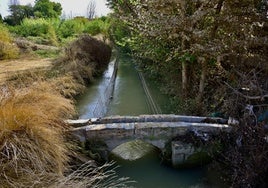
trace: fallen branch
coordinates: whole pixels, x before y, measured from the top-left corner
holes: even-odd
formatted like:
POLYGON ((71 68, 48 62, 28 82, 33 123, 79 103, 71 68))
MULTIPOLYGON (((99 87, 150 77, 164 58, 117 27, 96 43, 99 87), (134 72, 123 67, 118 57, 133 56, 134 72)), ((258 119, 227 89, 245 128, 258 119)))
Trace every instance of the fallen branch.
POLYGON ((264 98, 268 98, 268 94, 267 94, 260 96, 249 96, 245 95, 242 93, 238 91, 227 83, 228 82, 224 82, 226 86, 227 84, 228 88, 232 89, 235 93, 247 99, 254 100, 260 100, 258 99, 263 100, 264 98))

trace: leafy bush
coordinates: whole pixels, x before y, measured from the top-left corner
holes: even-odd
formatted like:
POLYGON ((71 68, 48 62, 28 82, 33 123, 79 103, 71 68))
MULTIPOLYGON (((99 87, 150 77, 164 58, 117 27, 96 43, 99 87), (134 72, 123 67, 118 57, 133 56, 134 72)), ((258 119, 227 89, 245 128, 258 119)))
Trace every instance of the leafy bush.
POLYGON ((16 58, 19 54, 19 50, 16 45, 12 44, 12 38, 8 30, 4 25, 0 23, 0 60, 16 58))
POLYGON ((71 37, 77 34, 81 34, 83 32, 84 28, 84 21, 83 21, 80 19, 70 19, 72 20, 67 20, 62 22, 60 25, 58 32, 58 35, 62 38, 66 38, 71 37))
POLYGON ((110 20, 105 17, 101 17, 101 18, 90 21, 88 24, 86 24, 85 28, 84 33, 89 33, 87 34, 93 35, 93 36, 101 33, 102 34, 106 37, 108 37, 108 33, 110 26, 110 20))
POLYGON ((66 38, 75 36, 79 35, 83 33, 86 33, 94 36, 95 35, 102 33, 102 34, 107 35, 109 26, 109 20, 103 18, 92 20, 91 21, 85 18, 81 17, 76 17, 76 18, 69 20, 63 21, 60 25, 59 29, 58 30, 58 36, 61 38, 66 38))
POLYGON ((57 36, 55 31, 59 23, 57 20, 52 20, 44 19, 40 18, 42 19, 24 19, 21 24, 17 26, 12 29, 15 33, 21 36, 26 37, 30 36, 37 37, 43 37, 41 38, 47 39, 47 43, 53 45, 57 45, 57 40, 58 42, 57 36))
POLYGON ((6 27, 2 24, 0 22, 0 41, 3 42, 9 43, 13 40, 12 39, 7 27, 6 27))
POLYGON ((98 34, 101 33, 103 22, 100 20, 93 20, 91 21, 85 25, 84 33, 87 33, 93 35, 93 36, 98 34))

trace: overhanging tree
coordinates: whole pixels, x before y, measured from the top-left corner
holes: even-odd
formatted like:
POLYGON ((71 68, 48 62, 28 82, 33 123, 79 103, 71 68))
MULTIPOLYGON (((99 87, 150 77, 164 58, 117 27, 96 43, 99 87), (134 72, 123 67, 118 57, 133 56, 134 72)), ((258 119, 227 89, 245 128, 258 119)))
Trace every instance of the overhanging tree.
POLYGON ((161 68, 166 69, 165 75, 170 74, 175 69, 181 70, 181 79, 181 86, 183 95, 188 97, 188 93, 198 93, 197 98, 200 103, 204 93, 208 73, 211 65, 217 66, 221 66, 220 61, 216 62, 217 58, 219 61, 224 56, 230 56, 230 54, 235 54, 240 57, 245 57, 251 47, 247 46, 251 43, 252 39, 258 36, 252 32, 258 28, 258 23, 262 23, 264 17, 260 18, 257 8, 264 1, 248 0, 239 1, 235 0, 199 0, 195 1, 189 0, 127 0, 123 1, 119 0, 109 1, 110 6, 114 9, 116 16, 130 28, 132 32, 132 38, 130 44, 135 55, 144 59, 149 59, 155 64, 154 68, 158 70, 161 68), (199 84, 194 83, 189 86, 190 81, 193 80, 193 75, 199 75, 199 84), (173 65, 168 68, 167 64, 173 65), (196 89, 196 85, 199 85, 198 89, 196 89))

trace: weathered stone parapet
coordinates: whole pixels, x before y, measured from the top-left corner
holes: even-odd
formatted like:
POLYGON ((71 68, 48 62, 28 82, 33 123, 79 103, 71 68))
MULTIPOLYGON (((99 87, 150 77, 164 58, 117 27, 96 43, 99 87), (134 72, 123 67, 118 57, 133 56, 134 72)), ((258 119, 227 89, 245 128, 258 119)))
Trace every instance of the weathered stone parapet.
POLYGON ((86 137, 87 139, 92 138, 111 139, 120 139, 128 137, 133 137, 134 133, 135 126, 134 123, 130 123, 118 124, 112 123, 114 124, 105 124, 91 125, 81 128, 86 130, 86 137))
POLYGON ((138 138, 149 138, 153 139, 166 138, 170 138, 176 135, 184 135, 186 132, 188 128, 189 127, 183 126, 177 126, 176 123, 168 122, 161 122, 153 123, 155 122, 151 122, 147 123, 135 123, 135 137, 138 138))
POLYGON ((222 130, 227 131, 231 128, 227 125, 221 124, 195 123, 187 122, 136 122, 134 123, 118 123, 98 124, 94 124, 78 128, 74 128, 74 132, 77 137, 82 141, 88 139, 100 139, 110 144, 109 149, 113 149, 111 148, 118 145, 114 143, 124 143, 124 141, 129 140, 139 139, 146 140, 154 145, 158 146, 159 148, 163 148, 163 142, 171 139, 179 135, 185 135, 189 130, 194 131, 200 133, 216 134, 222 130), (162 142, 158 142, 159 139, 162 142))
POLYGON ((162 114, 158 115, 150 115, 130 116, 112 116, 108 117, 100 118, 98 122, 95 122, 100 124, 115 123, 123 123, 142 122, 186 122, 207 123, 226 124, 228 120, 220 118, 205 117, 193 116, 186 116, 170 114, 162 114))

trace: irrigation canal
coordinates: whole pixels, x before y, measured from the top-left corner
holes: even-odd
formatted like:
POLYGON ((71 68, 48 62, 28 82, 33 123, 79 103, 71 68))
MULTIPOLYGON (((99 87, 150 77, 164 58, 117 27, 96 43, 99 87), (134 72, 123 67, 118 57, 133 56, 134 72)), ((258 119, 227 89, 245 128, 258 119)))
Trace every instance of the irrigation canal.
MULTIPOLYGON (((121 56, 117 62, 113 60, 101 78, 95 80, 93 84, 88 88, 85 94, 78 99, 77 108, 81 118, 89 118, 114 115, 134 115, 162 113, 170 113, 168 110, 168 100, 167 96, 161 94, 156 84, 145 79, 143 75, 136 70, 135 66, 130 58, 121 56), (118 63, 118 69, 115 81, 114 90, 110 87, 113 83, 114 63, 118 63), (111 97, 110 94, 112 90, 113 95, 111 97), (113 100, 105 100, 108 98, 113 100)), ((117 172, 119 176, 129 177, 137 182, 133 184, 134 187, 143 188, 177 188, 200 187, 205 187, 204 180, 208 178, 205 168, 186 169, 182 170, 172 168, 161 163, 159 156, 152 156, 145 159, 134 162, 127 162, 117 161, 121 168, 118 168, 117 172)))

